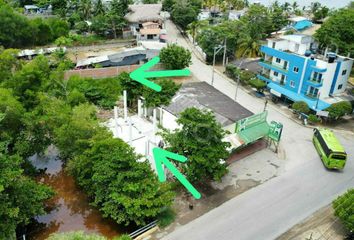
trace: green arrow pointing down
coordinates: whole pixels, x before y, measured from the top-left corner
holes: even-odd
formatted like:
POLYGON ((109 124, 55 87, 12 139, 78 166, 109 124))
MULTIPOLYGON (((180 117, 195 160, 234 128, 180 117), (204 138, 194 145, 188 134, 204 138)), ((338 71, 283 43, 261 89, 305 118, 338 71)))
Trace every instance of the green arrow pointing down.
POLYGON ((178 170, 168 159, 168 158, 181 162, 186 162, 187 158, 184 156, 180 155, 164 150, 160 148, 154 148, 153 150, 153 154, 155 162, 156 168, 160 182, 164 182, 166 181, 166 177, 164 173, 163 165, 165 165, 172 173, 191 193, 196 199, 200 199, 201 195, 191 184, 178 170))
POLYGON ((168 77, 190 76, 190 71, 187 69, 179 70, 175 70, 155 71, 147 72, 149 69, 161 61, 159 57, 154 57, 153 59, 141 66, 141 67, 130 73, 130 77, 134 80, 158 92, 162 91, 161 90, 161 86, 151 81, 147 80, 147 78, 168 77))

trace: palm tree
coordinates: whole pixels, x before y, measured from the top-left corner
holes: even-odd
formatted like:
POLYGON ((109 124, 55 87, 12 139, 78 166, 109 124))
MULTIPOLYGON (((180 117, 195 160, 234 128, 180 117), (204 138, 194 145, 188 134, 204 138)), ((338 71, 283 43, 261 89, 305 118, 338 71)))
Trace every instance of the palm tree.
POLYGON ((206 20, 204 21, 195 21, 189 24, 188 26, 188 30, 191 32, 193 40, 193 45, 195 42, 195 40, 198 34, 198 32, 200 29, 205 27, 208 26, 208 21, 206 20))
POLYGON ((295 0, 292 5, 292 9, 294 13, 295 13, 299 6, 297 2, 295 0))
POLYGON ((240 58, 244 57, 253 58, 251 57, 256 57, 260 55, 260 48, 261 44, 259 38, 257 37, 252 37, 251 34, 247 33, 243 33, 240 37, 237 43, 236 57, 240 58))
POLYGON ((79 6, 79 10, 82 14, 83 18, 84 19, 86 20, 90 18, 91 14, 92 7, 92 3, 91 0, 81 0, 79 6))
POLYGON ((289 12, 291 8, 290 7, 290 3, 286 2, 282 5, 282 9, 287 12, 289 12))
POLYGON ((103 5, 102 0, 97 0, 97 2, 95 6, 95 13, 96 17, 98 15, 104 14, 105 13, 105 9, 103 5))

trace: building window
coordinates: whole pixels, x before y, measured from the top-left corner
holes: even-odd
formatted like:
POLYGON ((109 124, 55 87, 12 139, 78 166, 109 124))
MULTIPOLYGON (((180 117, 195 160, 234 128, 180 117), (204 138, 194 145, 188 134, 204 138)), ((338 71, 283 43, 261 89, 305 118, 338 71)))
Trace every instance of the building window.
POLYGON ((294 81, 290 81, 290 86, 293 88, 295 88, 295 82, 294 81))
POLYGON ((294 67, 293 70, 294 72, 298 73, 299 72, 299 68, 298 67, 294 67))
POLYGON ((280 58, 276 58, 276 63, 280 63, 281 61, 281 59, 280 58))
POLYGON ((273 42, 272 44, 272 48, 275 48, 276 44, 276 42, 273 42))
POLYGON ((279 73, 274 71, 273 75, 277 77, 279 74, 279 73))
POLYGON ((343 70, 342 73, 342 75, 346 75, 347 71, 348 70, 343 70))
POLYGON ((338 90, 342 89, 343 85, 344 84, 340 84, 339 86, 338 84, 338 90))

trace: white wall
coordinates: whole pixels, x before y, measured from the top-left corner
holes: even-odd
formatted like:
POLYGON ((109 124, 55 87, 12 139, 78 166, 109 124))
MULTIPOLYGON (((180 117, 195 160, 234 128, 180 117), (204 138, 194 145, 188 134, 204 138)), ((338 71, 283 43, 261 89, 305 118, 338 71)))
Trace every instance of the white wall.
POLYGON ((164 109, 162 109, 162 118, 160 118, 160 124, 165 128, 170 129, 168 130, 173 130, 179 127, 176 121, 177 119, 178 118, 171 113, 164 109))
POLYGON ((327 71, 323 73, 322 78, 323 84, 321 88, 319 89, 320 93, 320 99, 323 99, 329 96, 331 87, 334 77, 337 64, 338 63, 332 63, 322 62, 317 61, 318 63, 319 64, 315 66, 321 66, 321 69, 324 65, 328 65, 324 68, 327 68, 327 71))
POLYGON ((353 65, 353 60, 348 60, 346 61, 342 61, 341 63, 341 67, 339 71, 338 77, 334 90, 333 94, 337 94, 342 93, 344 92, 347 86, 348 79, 350 75, 351 70, 353 65), (344 75, 342 75, 342 73, 345 69, 346 70, 346 74, 344 75), (341 83, 342 84, 342 88, 340 89, 338 89, 338 87, 341 83))

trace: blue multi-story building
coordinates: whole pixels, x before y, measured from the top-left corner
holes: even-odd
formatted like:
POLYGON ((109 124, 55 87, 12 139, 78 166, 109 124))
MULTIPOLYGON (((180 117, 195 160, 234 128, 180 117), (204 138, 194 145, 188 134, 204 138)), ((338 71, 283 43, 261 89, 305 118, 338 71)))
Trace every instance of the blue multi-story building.
POLYGON ((353 63, 353 59, 337 55, 333 53, 326 53, 322 56, 314 55, 311 51, 314 47, 315 43, 311 36, 297 34, 295 35, 285 35, 279 38, 273 39, 269 39, 267 45, 261 47, 261 51, 264 53, 264 57, 259 63, 262 67, 262 71, 257 77, 266 82, 271 93, 279 97, 284 96, 293 101, 305 101, 312 110, 322 110, 328 107, 333 101, 334 97, 340 95, 345 91, 352 67, 353 63))

